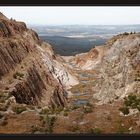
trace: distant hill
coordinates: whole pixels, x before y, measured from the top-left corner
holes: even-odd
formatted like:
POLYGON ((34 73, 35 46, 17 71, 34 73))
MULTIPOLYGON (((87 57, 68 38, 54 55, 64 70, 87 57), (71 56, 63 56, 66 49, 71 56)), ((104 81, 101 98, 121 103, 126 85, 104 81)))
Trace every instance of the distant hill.
POLYGON ((39 35, 41 39, 48 42, 54 47, 54 51, 59 54, 62 55, 74 55, 80 53, 86 52, 90 50, 92 48, 97 45, 101 45, 105 43, 108 39, 118 34, 126 32, 135 32, 133 31, 139 32, 140 30, 140 25, 136 24, 137 25, 59 25, 54 26, 48 25, 29 25, 29 27, 36 31, 39 35))
POLYGON ((98 38, 94 41, 89 40, 91 39, 85 38, 74 38, 70 37, 58 36, 38 36, 42 39, 40 40, 46 41, 51 44, 54 48, 54 51, 59 54, 62 55, 66 56, 69 55, 74 55, 80 53, 86 52, 88 51, 96 45, 99 45, 105 43, 106 39, 99 38, 98 40, 98 38))

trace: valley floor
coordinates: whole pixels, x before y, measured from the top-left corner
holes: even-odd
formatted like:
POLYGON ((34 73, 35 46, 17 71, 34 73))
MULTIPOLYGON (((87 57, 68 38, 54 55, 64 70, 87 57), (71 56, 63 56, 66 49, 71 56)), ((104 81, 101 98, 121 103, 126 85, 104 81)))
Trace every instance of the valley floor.
POLYGON ((123 106, 123 100, 117 100, 113 102, 107 103, 109 104, 98 105, 98 100, 93 100, 94 89, 93 87, 95 80, 98 76, 97 72, 92 70, 89 71, 81 70, 74 65, 70 61, 72 57, 68 58, 67 59, 63 58, 70 67, 74 68, 74 72, 80 83, 76 85, 68 90, 73 94, 68 100, 68 106, 64 108, 59 108, 52 110, 46 108, 42 108, 26 105, 21 105, 17 104, 11 107, 9 107, 7 111, 1 105, 0 118, 1 116, 0 123, 0 133, 7 133, 11 134, 20 133, 45 134, 51 134, 49 133, 58 134, 73 134, 77 133, 88 134, 109 134, 140 133, 140 113, 132 111, 129 115, 124 115, 120 112, 119 108, 123 106))
MULTIPOLYGON (((24 22, 19 22, 13 19, 9 19, 0 12, 0 23, 1 27, 0 34, 0 110, 0 134, 72 134, 83 133, 92 134, 112 134, 110 133, 121 134, 125 133, 134 134, 140 134, 140 33, 125 33, 117 35, 108 40, 104 45, 96 46, 86 53, 77 54, 74 56, 61 56, 55 53, 52 47, 49 43, 41 41, 36 32, 31 29, 28 29, 24 22)), ((74 49, 79 47, 72 46, 74 47, 74 49)))

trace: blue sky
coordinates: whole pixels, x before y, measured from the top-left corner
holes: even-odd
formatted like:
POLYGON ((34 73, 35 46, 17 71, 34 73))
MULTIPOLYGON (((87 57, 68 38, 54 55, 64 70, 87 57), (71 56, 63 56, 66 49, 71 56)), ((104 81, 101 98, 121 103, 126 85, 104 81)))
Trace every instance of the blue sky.
POLYGON ((20 21, 23 21, 28 24, 34 24, 53 25, 69 25, 74 24, 93 25, 117 25, 136 24, 140 24, 140 6, 134 7, 119 6, 113 7, 112 6, 108 7, 102 6, 103 7, 92 6, 86 7, 88 6, 79 7, 81 6, 76 7, 76 6, 65 7, 59 6, 46 6, 38 7, 40 6, 34 7, 17 7, 11 6, 3 7, 5 6, 0 6, 0 11, 4 14, 9 18, 13 18, 20 21))

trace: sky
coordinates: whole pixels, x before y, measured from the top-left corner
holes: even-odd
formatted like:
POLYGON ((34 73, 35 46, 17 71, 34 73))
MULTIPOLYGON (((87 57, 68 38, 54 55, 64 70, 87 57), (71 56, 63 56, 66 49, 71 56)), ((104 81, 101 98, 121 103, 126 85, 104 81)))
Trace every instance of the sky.
POLYGON ((10 6, 4 7, 6 6, 0 6, 0 12, 1 12, 9 18, 11 18, 15 19, 19 21, 23 21, 27 24, 31 24, 36 25, 36 24, 43 25, 71 25, 75 24, 84 25, 121 25, 140 24, 140 6, 135 7, 117 6, 109 6, 111 7, 104 6, 100 7, 94 6, 67 6, 40 6, 31 6, 33 7, 27 6, 26 7, 20 6, 21 7, 15 6, 10 6))

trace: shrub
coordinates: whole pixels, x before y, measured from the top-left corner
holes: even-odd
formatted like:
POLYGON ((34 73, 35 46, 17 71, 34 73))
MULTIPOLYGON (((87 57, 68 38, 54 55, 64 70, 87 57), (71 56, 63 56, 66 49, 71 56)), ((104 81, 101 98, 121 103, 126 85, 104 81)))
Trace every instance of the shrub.
POLYGON ((124 35, 128 35, 130 34, 126 32, 124 33, 122 34, 124 35))
POLYGON ((49 116, 47 113, 46 115, 40 116, 40 121, 43 121, 43 127, 45 127, 45 132, 49 133, 49 134, 53 132, 53 127, 56 120, 57 119, 56 116, 49 116))
POLYGON ((41 110, 40 114, 48 114, 49 112, 50 111, 46 108, 45 108, 41 110))
POLYGON ((135 95, 128 95, 128 99, 131 100, 136 100, 137 98, 137 96, 135 95))
POLYGON ((26 111, 26 107, 22 106, 16 106, 12 108, 13 111, 18 114, 23 113, 21 112, 26 111))
POLYGON ((58 108, 54 108, 52 111, 53 115, 55 112, 55 114, 59 114, 63 109, 63 107, 56 107, 58 108))
POLYGON ((129 114, 129 109, 127 107, 123 107, 118 109, 125 115, 129 114))
POLYGON ((41 107, 39 106, 36 107, 39 109, 41 109, 41 107))
POLYGON ((31 133, 36 133, 37 131, 37 134, 41 134, 43 131, 43 133, 47 130, 37 125, 32 125, 31 128, 31 133))
POLYGON ((85 107, 84 108, 84 113, 91 113, 92 111, 92 107, 87 106, 85 107))
POLYGON ((124 105, 127 106, 131 106, 132 102, 126 99, 125 98, 124 105))
POLYGON ((64 108, 64 112, 65 111, 67 112, 71 110, 68 108, 64 108))
POLYGON ((79 131, 80 130, 79 126, 75 125, 77 126, 72 126, 71 131, 74 132, 79 131))
POLYGON ((53 127, 56 120, 56 117, 55 116, 51 117, 47 115, 46 116, 44 121, 46 122, 47 126, 47 131, 48 133, 52 133, 53 131, 53 127))
POLYGON ((97 134, 101 134, 103 132, 98 128, 91 128, 89 131, 89 133, 97 134))
POLYGON ((133 109, 139 109, 140 103, 140 98, 135 95, 129 95, 126 99, 125 97, 124 105, 133 109))
POLYGON ((71 109, 74 110, 78 109, 80 107, 78 105, 74 105, 74 107, 73 105, 71 109))
POLYGON ((86 105, 86 106, 93 107, 93 105, 92 104, 88 102, 86 105))
POLYGON ((40 130, 37 126, 33 125, 32 127, 31 125, 31 132, 33 133, 40 130))
POLYGON ((64 115, 63 113, 64 116, 68 116, 68 112, 64 111, 64 115))
POLYGON ((19 78, 23 78, 24 74, 22 73, 17 72, 13 74, 13 78, 16 79, 19 77, 19 78))
POLYGON ((129 95, 129 96, 124 98, 124 107, 123 107, 119 109, 122 113, 123 111, 123 114, 129 114, 129 108, 136 109, 138 109, 140 112, 140 97, 138 97, 135 95, 129 95))

